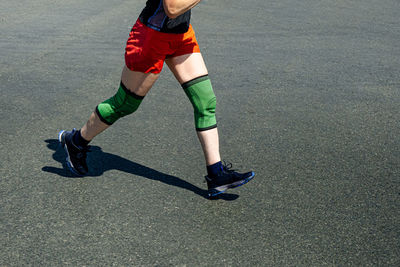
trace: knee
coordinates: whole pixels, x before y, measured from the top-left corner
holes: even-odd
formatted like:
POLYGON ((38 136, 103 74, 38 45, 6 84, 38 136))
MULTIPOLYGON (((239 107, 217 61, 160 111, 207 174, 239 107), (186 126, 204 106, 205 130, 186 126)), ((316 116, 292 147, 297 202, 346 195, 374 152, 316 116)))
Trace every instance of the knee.
POLYGON ((136 95, 127 89, 121 82, 119 89, 115 95, 99 104, 96 108, 96 112, 100 119, 100 120, 109 125, 111 125, 120 118, 130 114, 136 111, 141 103, 144 97, 136 95))
POLYGON ((215 114, 216 106, 216 98, 212 88, 211 82, 208 76, 209 75, 205 75, 194 79, 186 83, 182 84, 182 86, 192 105, 194 110, 194 114, 195 124, 197 131, 202 131, 211 129, 217 127, 215 114))

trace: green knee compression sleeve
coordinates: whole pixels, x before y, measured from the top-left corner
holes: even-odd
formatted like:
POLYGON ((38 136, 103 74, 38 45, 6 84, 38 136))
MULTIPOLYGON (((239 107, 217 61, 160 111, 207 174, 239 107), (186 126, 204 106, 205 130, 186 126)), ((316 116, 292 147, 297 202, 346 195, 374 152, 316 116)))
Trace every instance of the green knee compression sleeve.
POLYGON ((216 99, 208 74, 194 79, 186 83, 182 84, 182 86, 192 105, 194 109, 194 115, 196 130, 199 131, 203 131, 211 129, 217 127, 215 113, 216 103, 216 99))
POLYGON ((144 97, 137 95, 130 91, 124 86, 122 82, 121 82, 120 86, 116 94, 110 98, 99 104, 96 108, 96 112, 99 117, 101 121, 109 125, 111 125, 117 120, 122 117, 132 113, 137 110, 144 97))

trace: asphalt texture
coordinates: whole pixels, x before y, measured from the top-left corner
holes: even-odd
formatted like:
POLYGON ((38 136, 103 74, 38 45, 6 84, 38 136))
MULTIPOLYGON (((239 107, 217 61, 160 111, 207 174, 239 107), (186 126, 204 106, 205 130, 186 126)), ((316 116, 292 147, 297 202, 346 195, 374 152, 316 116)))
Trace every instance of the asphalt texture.
POLYGON ((57 133, 63 129, 80 128, 98 103, 114 94, 119 84, 126 39, 145 1, 109 0, 59 0, 13 1, 1 0, 0 5, 0 141, 0 266, 167 266, 400 266, 400 260, 400 118, 400 2, 396 0, 270 0, 232 0, 204 1, 193 9, 192 20, 216 93, 222 156, 240 170, 255 170, 256 178, 246 185, 229 191, 216 200, 206 199, 205 165, 200 146, 195 134, 190 103, 167 67, 136 113, 120 120, 94 140, 88 158, 91 173, 85 178, 74 177, 66 168, 64 153, 57 142, 57 133))

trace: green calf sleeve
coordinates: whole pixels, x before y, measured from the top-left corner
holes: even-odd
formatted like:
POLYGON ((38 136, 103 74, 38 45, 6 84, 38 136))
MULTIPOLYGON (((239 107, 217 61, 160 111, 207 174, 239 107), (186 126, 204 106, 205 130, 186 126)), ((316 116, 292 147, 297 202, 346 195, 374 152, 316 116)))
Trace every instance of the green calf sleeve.
POLYGON ((99 104, 96 108, 96 112, 99 117, 101 121, 109 125, 111 125, 117 120, 122 117, 130 114, 137 110, 144 97, 135 94, 127 89, 121 82, 120 86, 116 94, 112 97, 99 104))
POLYGON ((217 127, 215 114, 216 102, 216 98, 214 93, 212 87, 208 74, 194 79, 190 81, 183 84, 181 84, 192 105, 194 109, 194 115, 196 130, 199 131, 203 131, 211 129, 217 127))

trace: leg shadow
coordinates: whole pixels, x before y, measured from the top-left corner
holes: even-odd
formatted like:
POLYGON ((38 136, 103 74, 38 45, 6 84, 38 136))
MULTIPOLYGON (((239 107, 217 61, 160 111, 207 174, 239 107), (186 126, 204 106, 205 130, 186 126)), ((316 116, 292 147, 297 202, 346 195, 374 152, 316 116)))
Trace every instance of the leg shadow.
MULTIPOLYGON (((173 186, 188 190, 198 195, 208 199, 207 190, 202 189, 177 177, 163 173, 153 169, 131 161, 116 155, 102 151, 101 147, 95 146, 91 146, 91 151, 88 155, 88 164, 90 167, 89 172, 85 177, 95 177, 100 176, 105 172, 109 170, 119 170, 128 173, 164 183, 173 186)), ((56 174, 63 177, 72 178, 80 177, 72 174, 68 169, 65 162, 66 154, 64 150, 57 139, 48 139, 44 141, 47 143, 47 147, 54 152, 53 159, 62 164, 64 168, 59 168, 47 166, 42 168, 43 171, 56 174)), ((221 199, 229 201, 237 199, 239 196, 235 194, 222 194, 218 197, 210 200, 221 199)))

